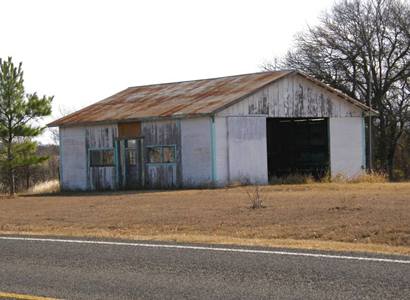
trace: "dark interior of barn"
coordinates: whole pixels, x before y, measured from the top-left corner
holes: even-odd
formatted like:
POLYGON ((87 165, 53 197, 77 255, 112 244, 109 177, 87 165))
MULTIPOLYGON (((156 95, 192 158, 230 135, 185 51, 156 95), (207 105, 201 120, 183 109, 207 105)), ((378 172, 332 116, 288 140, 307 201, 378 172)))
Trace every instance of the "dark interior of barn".
POLYGON ((267 143, 268 165, 268 175, 270 180, 276 177, 284 177, 297 174, 306 175, 312 175, 314 178, 319 179, 326 175, 330 165, 328 123, 328 118, 267 118, 267 143))

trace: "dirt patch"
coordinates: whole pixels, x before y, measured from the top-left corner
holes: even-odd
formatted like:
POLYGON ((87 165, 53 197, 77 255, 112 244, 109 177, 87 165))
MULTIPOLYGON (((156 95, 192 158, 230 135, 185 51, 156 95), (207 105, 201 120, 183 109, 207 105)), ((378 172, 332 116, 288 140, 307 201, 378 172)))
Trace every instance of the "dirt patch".
POLYGON ((410 254, 410 183, 371 183, 367 184, 320 184, 263 186, 259 190, 265 209, 250 209, 250 202, 245 189, 241 187, 211 190, 192 190, 159 192, 133 192, 39 196, 22 196, 12 199, 5 197, 0 199, 0 231, 39 234, 43 233, 65 235, 117 237, 145 239, 161 239, 198 242, 233 243, 274 246, 290 246, 312 248, 336 248, 340 250, 359 250, 410 254))

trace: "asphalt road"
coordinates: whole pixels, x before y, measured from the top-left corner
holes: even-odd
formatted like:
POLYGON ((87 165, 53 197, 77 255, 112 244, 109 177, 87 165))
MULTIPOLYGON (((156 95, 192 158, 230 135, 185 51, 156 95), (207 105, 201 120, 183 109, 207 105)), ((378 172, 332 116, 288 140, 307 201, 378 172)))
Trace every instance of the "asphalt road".
POLYGON ((228 247, 234 250, 215 251, 206 247, 222 248, 222 246, 200 245, 205 248, 170 248, 148 245, 122 244, 85 244, 78 242, 27 240, 9 240, 0 238, 0 292, 9 292, 68 299, 410 299, 410 258, 406 257, 303 251, 281 249, 228 247), (236 249, 251 249, 251 252, 240 252, 236 249), (370 260, 354 259, 357 257, 370 257, 370 260), (305 256, 311 253, 318 256, 305 256), (347 254, 351 258, 344 258, 347 254))

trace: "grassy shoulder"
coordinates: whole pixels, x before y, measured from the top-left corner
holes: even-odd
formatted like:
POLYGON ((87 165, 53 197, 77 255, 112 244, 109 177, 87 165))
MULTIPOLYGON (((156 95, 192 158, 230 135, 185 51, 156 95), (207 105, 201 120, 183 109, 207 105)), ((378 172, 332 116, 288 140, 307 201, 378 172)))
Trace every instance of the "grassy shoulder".
POLYGON ((75 194, 25 195, 12 199, 4 197, 0 199, 0 229, 1 233, 63 235, 74 236, 120 238, 142 240, 158 240, 184 242, 247 245, 347 251, 364 251, 410 255, 410 183, 322 183, 318 184, 264 186, 259 190, 264 208, 250 209, 251 202, 248 196, 250 187, 237 187, 224 189, 106 193, 92 194, 75 194))

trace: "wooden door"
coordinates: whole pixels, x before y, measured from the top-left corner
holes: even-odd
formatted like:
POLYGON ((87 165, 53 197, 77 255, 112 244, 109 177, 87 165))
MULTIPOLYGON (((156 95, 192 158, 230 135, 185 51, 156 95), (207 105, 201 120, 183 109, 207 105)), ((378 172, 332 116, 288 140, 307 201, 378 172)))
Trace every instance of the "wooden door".
POLYGON ((118 153, 119 171, 118 171, 120 179, 119 182, 121 188, 130 189, 141 189, 144 185, 144 169, 143 146, 143 138, 131 138, 129 139, 124 139, 118 140, 118 153))

